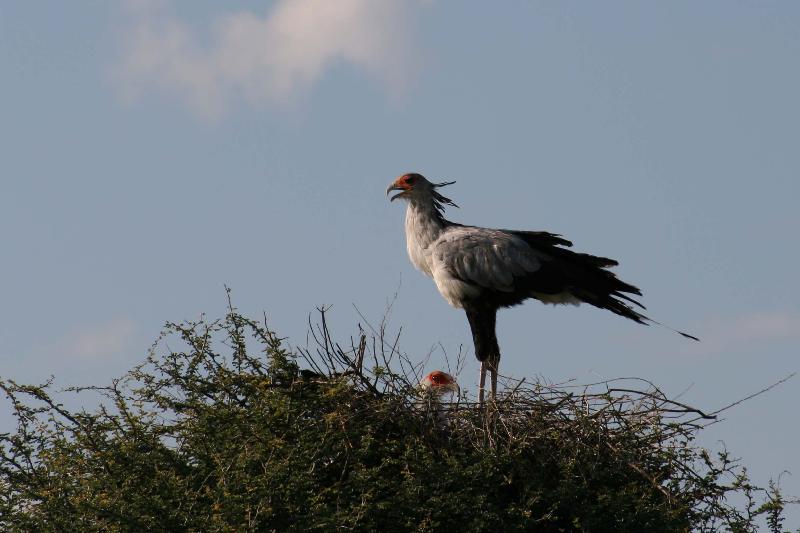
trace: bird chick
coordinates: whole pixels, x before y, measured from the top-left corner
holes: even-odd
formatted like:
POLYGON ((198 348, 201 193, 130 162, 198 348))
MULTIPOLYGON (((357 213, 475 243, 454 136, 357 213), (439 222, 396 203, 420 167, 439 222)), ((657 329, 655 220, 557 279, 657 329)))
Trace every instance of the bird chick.
POLYGON ((438 399, 442 397, 446 394, 455 394, 457 397, 460 396, 460 387, 453 376, 445 372, 439 370, 435 370, 424 377, 420 382, 420 388, 428 394, 438 399))
POLYGON ((456 403, 460 398, 460 388, 453 376, 445 372, 439 370, 435 370, 424 377, 419 383, 420 397, 416 400, 415 405, 416 409, 425 414, 427 418, 431 419, 438 425, 445 428, 449 423, 449 415, 453 406, 452 403, 445 404, 442 400, 445 395, 455 395, 456 403))

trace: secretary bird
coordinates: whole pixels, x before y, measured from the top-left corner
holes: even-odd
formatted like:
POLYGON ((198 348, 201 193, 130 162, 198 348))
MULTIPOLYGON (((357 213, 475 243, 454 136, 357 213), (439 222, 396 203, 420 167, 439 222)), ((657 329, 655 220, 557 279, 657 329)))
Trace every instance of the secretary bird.
POLYGON ((436 370, 426 375, 419 383, 418 388, 420 393, 415 405, 419 411, 425 413, 439 423, 447 423, 452 404, 444 405, 444 397, 449 395, 451 400, 455 398, 456 403, 460 401, 460 388, 454 377, 448 373, 438 370, 436 370))
POLYGON ((448 373, 438 370, 436 370, 425 376, 420 382, 419 386, 422 390, 438 399, 447 394, 454 394, 460 397, 460 388, 454 377, 448 373))
MULTIPOLYGON (((641 324, 653 323, 663 325, 638 312, 630 303, 644 310, 643 305, 629 296, 642 294, 638 288, 622 281, 607 269, 618 264, 616 260, 568 250, 572 243, 556 234, 538 231, 524 231, 483 228, 459 224, 446 220, 443 216, 445 205, 459 207, 436 190, 454 182, 432 183, 416 172, 399 176, 388 188, 386 192, 401 191, 389 200, 402 199, 408 202, 405 221, 405 230, 409 257, 414 266, 433 279, 441 295, 454 307, 464 309, 472 332, 475 354, 480 363, 479 402, 484 403, 486 371, 491 372, 491 398, 496 398, 498 368, 500 353, 496 335, 496 313, 499 308, 515 306, 531 297, 547 304, 589 304, 612 312, 641 324)), ((690 334, 673 330, 687 338, 700 340, 690 334)))

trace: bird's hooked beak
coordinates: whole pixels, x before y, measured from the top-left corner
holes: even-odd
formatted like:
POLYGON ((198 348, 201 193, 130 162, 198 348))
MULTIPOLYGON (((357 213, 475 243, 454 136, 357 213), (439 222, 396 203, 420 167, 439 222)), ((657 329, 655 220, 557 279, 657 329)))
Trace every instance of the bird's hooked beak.
POLYGON ((450 390, 454 393, 455 393, 457 400, 459 400, 460 402, 461 394, 460 386, 455 381, 451 386, 450 390))
POLYGON ((399 190, 401 192, 392 196, 390 199, 390 202, 396 199, 401 197, 411 191, 411 186, 406 183, 401 182, 399 178, 391 184, 387 189, 386 194, 388 195, 390 192, 399 190))

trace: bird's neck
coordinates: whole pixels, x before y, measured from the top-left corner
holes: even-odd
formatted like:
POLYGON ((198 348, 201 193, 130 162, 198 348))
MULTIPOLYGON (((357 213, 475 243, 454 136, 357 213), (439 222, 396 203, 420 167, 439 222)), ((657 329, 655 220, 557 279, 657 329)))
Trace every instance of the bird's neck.
POLYGON ((437 239, 449 223, 445 220, 440 212, 432 202, 410 201, 406 213, 405 227, 408 253, 412 262, 416 267, 430 275, 429 254, 425 253, 427 249, 437 239))

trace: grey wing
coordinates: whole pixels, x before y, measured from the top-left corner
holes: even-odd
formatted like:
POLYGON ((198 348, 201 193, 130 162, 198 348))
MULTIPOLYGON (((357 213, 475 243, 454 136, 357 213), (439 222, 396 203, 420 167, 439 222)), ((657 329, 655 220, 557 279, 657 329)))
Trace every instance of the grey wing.
POLYGON ((434 271, 444 271, 454 278, 486 288, 507 292, 515 291, 515 278, 521 278, 541 268, 542 257, 523 240, 509 233, 498 230, 468 227, 449 228, 434 244, 432 258, 434 271))

